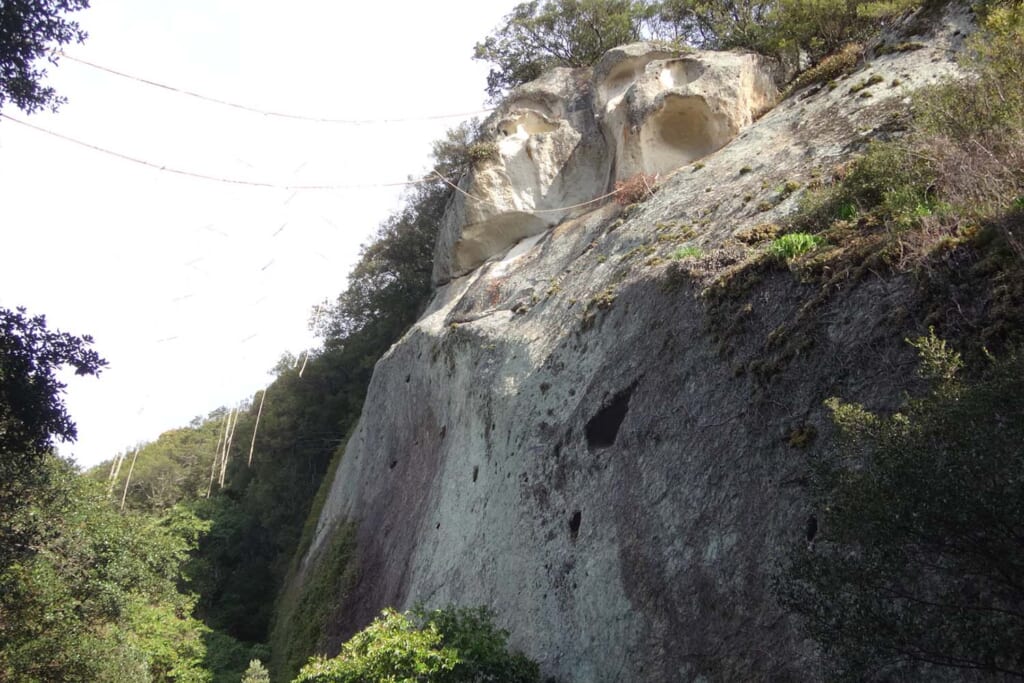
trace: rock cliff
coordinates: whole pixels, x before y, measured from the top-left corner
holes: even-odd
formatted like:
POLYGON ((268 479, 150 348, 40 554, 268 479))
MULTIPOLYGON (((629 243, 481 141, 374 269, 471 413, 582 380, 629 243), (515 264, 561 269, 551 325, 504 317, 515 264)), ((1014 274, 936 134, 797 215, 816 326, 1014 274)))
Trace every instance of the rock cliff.
POLYGON ((872 139, 894 134, 912 90, 949 73, 968 19, 954 12, 919 36, 911 23, 889 41, 921 41, 921 50, 887 50, 873 44, 859 69, 831 85, 813 86, 780 101, 770 63, 750 54, 671 53, 643 43, 611 51, 593 70, 558 70, 516 91, 486 124, 497 151, 462 182, 441 229, 435 263, 436 297, 425 315, 378 364, 360 420, 330 490, 305 567, 342 521, 355 523, 360 576, 342 608, 341 637, 363 626, 385 605, 490 605, 518 648, 540 661, 545 674, 567 681, 804 680, 816 678, 816 655, 772 600, 771 572, 792 545, 806 542, 805 449, 821 448, 832 430, 822 402, 832 395, 882 408, 894 405, 913 377, 914 357, 902 339, 918 325, 914 283, 897 276, 865 276, 824 294, 819 283, 802 282, 784 267, 748 268, 759 233, 794 209, 805 187, 831 174, 872 139), (627 208, 602 196, 636 173, 650 174, 658 192, 627 208))

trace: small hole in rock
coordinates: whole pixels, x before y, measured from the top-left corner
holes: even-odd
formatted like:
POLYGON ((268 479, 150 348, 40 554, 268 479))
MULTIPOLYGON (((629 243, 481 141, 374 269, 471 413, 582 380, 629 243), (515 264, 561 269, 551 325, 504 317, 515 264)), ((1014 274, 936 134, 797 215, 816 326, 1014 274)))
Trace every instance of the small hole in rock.
POLYGON ((390 462, 389 469, 394 469, 396 466, 398 461, 397 460, 393 460, 390 462))
POLYGON ((577 538, 581 522, 581 511, 576 509, 573 513, 569 521, 569 528, 571 538, 574 542, 577 538))
POLYGON ((478 466, 474 466, 473 470, 472 479, 474 483, 477 481, 479 468, 478 466))
POLYGON ((435 528, 438 530, 440 529, 441 525, 440 523, 437 523, 435 528))
POLYGON ((445 438, 447 429, 446 426, 442 426, 441 430, 440 431, 440 438, 443 440, 445 438))
POLYGON ((585 431, 589 449, 605 448, 614 444, 618 433, 628 411, 629 403, 633 389, 632 387, 614 396, 611 401, 599 410, 588 422, 585 431))

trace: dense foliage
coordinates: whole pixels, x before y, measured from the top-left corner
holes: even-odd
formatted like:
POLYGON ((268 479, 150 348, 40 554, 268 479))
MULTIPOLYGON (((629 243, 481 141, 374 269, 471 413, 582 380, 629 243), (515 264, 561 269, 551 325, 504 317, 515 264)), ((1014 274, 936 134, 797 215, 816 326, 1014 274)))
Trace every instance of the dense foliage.
POLYGON ((34 538, 32 552, 0 568, 0 678, 11 681, 68 680, 112 681, 205 681, 203 628, 191 615, 194 597, 178 592, 177 583, 188 554, 203 526, 192 515, 179 509, 162 518, 139 515, 121 515, 110 502, 103 486, 80 477, 69 465, 50 455, 44 463, 48 476, 46 486, 34 488, 23 511, 15 517, 14 524, 44 520, 46 525, 34 538))
POLYGON ((556 66, 579 67, 593 64, 608 50, 618 45, 639 40, 643 34, 641 23, 646 11, 643 5, 632 0, 550 0, 543 2, 533 0, 518 5, 505 19, 504 25, 475 46, 473 58, 492 62, 495 66, 488 75, 487 91, 494 98, 511 88, 537 78, 544 70, 556 66))
POLYGON ((316 656, 299 674, 295 683, 361 683, 365 681, 430 681, 434 683, 474 683, 480 681, 508 683, 535 683, 540 681, 538 665, 521 654, 507 651, 507 632, 496 628, 489 613, 484 609, 450 608, 430 611, 419 609, 407 614, 388 609, 370 625, 343 645, 341 654, 331 659, 316 656))
POLYGON ((62 399, 64 384, 57 379, 57 372, 67 365, 80 375, 96 375, 106 364, 90 347, 93 339, 47 329, 45 317, 29 316, 24 309, 11 310, 0 308, 0 567, 33 550, 35 540, 42 530, 43 520, 35 522, 18 517, 27 505, 35 488, 46 486, 49 469, 43 465, 56 440, 71 441, 76 437, 76 429, 68 414, 62 399))
POLYGON ((76 430, 60 398, 66 386, 56 378, 56 371, 63 366, 71 366, 78 375, 96 375, 106 363, 90 347, 93 340, 87 336, 80 337, 47 329, 45 316, 27 316, 25 309, 0 309, 0 424, 0 452, 5 475, 22 468, 30 468, 52 448, 54 439, 75 440, 76 430))
POLYGON ((47 108, 55 109, 64 101, 52 87, 43 85, 47 70, 39 64, 44 59, 56 64, 52 51, 66 44, 83 41, 87 36, 76 21, 68 19, 65 14, 89 8, 89 0, 6 0, 0 4, 0 111, 8 101, 28 113, 47 108))
POLYGON ((960 358, 933 336, 919 340, 924 373, 936 385, 927 397, 911 402, 904 411, 889 417, 874 414, 857 405, 830 402, 843 437, 841 447, 813 462, 813 490, 821 525, 817 543, 798 552, 781 587, 785 605, 805 616, 811 633, 835 659, 835 676, 848 680, 891 680, 900 675, 922 680, 935 675, 935 668, 975 670, 993 674, 1024 675, 1024 555, 1021 551, 1024 515, 1024 356, 1016 355, 992 363, 978 381, 959 379, 960 358))

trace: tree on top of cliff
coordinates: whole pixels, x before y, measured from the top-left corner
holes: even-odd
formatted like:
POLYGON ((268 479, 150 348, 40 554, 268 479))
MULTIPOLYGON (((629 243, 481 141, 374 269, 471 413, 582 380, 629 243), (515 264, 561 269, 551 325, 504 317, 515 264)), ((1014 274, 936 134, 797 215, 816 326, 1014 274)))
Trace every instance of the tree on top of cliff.
POLYGON ((520 3, 494 32, 475 45, 474 58, 493 64, 487 79, 487 92, 495 100, 513 88, 537 78, 547 69, 560 66, 577 68, 595 64, 605 52, 619 45, 640 40, 664 40, 676 45, 713 49, 748 49, 770 54, 793 56, 800 49, 815 60, 851 41, 861 39, 907 9, 919 6, 923 0, 543 0, 520 3))
POLYGON ((51 51, 66 44, 85 41, 86 35, 77 22, 66 19, 64 14, 88 8, 90 0, 6 0, 0 3, 0 110, 8 100, 27 113, 46 108, 54 110, 65 101, 53 88, 42 84, 47 70, 38 64, 45 58, 52 64, 57 64, 51 51))
POLYGON ((546 69, 558 66, 579 67, 591 65, 612 47, 642 39, 642 22, 651 16, 651 3, 628 0, 547 0, 543 3, 533 0, 517 5, 505 19, 505 24, 474 47, 474 58, 495 64, 487 78, 487 93, 495 99, 509 89, 538 77, 546 69))

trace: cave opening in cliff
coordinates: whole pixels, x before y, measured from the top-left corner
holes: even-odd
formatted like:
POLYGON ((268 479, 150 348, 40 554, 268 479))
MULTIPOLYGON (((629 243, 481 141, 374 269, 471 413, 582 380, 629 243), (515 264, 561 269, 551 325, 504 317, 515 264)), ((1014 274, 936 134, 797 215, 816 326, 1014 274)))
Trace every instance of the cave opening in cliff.
POLYGON ((627 414, 633 386, 617 394, 588 421, 585 431, 588 447, 592 450, 608 447, 614 444, 621 426, 627 414))

